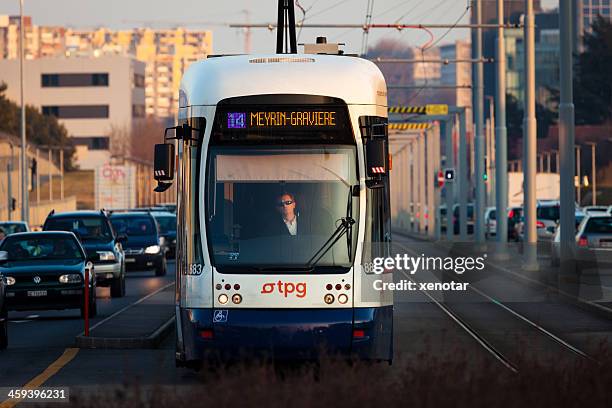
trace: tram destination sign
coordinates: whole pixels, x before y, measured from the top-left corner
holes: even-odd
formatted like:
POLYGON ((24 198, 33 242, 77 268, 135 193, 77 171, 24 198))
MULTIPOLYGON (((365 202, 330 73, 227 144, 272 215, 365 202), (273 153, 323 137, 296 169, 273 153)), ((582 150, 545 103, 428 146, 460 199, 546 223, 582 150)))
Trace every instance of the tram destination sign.
POLYGON ((293 128, 297 129, 320 128, 332 129, 340 126, 345 113, 330 109, 324 110, 317 110, 295 109, 293 110, 265 110, 231 111, 226 113, 226 124, 225 128, 229 130, 239 130, 281 128, 289 129, 293 128))

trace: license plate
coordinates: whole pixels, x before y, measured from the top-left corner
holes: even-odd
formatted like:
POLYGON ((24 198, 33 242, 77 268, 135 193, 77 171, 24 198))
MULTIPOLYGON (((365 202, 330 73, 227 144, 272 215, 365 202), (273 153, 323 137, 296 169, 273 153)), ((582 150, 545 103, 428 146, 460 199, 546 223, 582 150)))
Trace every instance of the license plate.
POLYGON ((612 248, 612 242, 600 242, 600 246, 606 248, 612 248))
POLYGON ((45 290, 41 290, 37 291, 28 291, 27 294, 28 297, 38 297, 47 296, 47 291, 45 290))
POLYGON ((134 258, 125 258, 125 262, 128 263, 135 263, 136 261, 136 259, 134 258))

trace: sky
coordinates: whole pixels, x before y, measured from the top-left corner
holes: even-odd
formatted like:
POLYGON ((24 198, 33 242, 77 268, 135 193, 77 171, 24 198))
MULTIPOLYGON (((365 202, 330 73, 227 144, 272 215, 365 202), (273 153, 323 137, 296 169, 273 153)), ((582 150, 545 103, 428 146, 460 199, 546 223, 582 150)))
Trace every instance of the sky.
MULTIPOLYGON (((275 23, 277 0, 74 0, 24 0, 24 14, 32 16, 34 25, 53 25, 80 28, 108 27, 113 29, 139 27, 168 28, 179 26, 195 29, 210 29, 213 33, 213 50, 214 54, 231 53, 241 53, 245 51, 244 30, 227 27, 227 23, 244 23, 248 17, 251 23, 275 23)), ((407 24, 468 22, 469 14, 465 9, 470 0, 374 0, 372 23, 402 23, 407 24)), ((298 0, 299 4, 306 10, 305 23, 341 23, 364 24, 368 0, 298 0)), ((297 42, 313 42, 317 36, 328 36, 328 42, 341 42, 346 44, 343 49, 348 53, 358 52, 361 47, 362 29, 313 29, 303 28, 297 42)), ((430 37, 420 30, 375 29, 370 32, 368 43, 371 47, 382 39, 398 39, 412 46, 424 45, 430 37)), ((251 53, 275 52, 275 33, 265 29, 251 29, 251 53)), ((433 30, 434 39, 441 44, 468 37, 468 29, 454 29, 447 33, 446 29, 433 30)), ((0 14, 18 14, 20 0, 0 0, 0 14)), ((543 7, 552 8, 558 6, 558 0, 542 0, 543 7)), ((483 0, 483 7, 494 7, 494 0, 483 0)), ((295 16, 298 21, 304 17, 297 7, 295 16)))

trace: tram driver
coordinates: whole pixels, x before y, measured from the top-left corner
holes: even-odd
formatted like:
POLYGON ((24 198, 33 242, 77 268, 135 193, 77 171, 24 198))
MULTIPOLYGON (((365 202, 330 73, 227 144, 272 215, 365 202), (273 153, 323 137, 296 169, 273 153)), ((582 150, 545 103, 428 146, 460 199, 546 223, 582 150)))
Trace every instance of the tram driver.
POLYGON ((284 235, 288 234, 292 236, 298 235, 298 214, 296 210, 296 202, 294 193, 284 192, 278 197, 276 205, 281 217, 277 226, 280 231, 283 231, 278 235, 284 235), (282 221, 282 224, 279 222, 282 221))

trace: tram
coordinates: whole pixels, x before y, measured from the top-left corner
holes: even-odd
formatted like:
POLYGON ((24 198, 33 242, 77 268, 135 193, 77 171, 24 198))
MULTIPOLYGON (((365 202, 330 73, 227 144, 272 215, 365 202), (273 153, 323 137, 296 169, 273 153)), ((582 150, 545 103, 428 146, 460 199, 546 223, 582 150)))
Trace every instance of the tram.
POLYGON ((194 367, 211 358, 230 360, 261 353, 276 359, 316 359, 322 350, 330 354, 391 362, 393 355, 393 293, 375 289, 374 281, 392 282, 392 273, 374 274, 368 266, 374 258, 388 255, 390 242, 389 157, 388 148, 386 83, 379 69, 371 62, 354 56, 311 54, 215 56, 191 65, 181 81, 178 126, 167 129, 163 144, 155 145, 155 178, 160 192, 177 183, 176 308, 176 365, 194 367))

